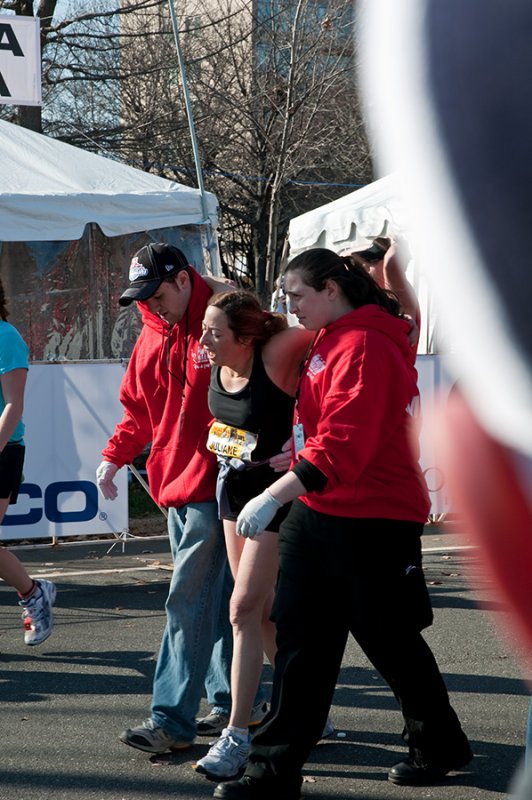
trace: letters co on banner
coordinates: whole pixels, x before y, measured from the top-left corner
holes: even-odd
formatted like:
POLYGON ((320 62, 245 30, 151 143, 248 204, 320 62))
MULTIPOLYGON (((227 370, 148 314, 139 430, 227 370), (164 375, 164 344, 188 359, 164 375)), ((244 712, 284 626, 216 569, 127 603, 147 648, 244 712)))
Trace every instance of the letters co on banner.
POLYGON ((39 18, 0 14, 0 104, 40 106, 42 101, 41 88, 40 22, 39 18))
POLYGON ((119 533, 128 528, 128 498, 126 469, 121 469, 115 478, 119 496, 113 501, 105 500, 98 492, 94 473, 102 458, 101 452, 123 412, 119 399, 120 384, 125 369, 120 362, 86 362, 32 363, 29 370, 24 409, 26 456, 24 466, 24 478, 16 504, 10 505, 0 528, 0 540, 9 541, 54 537, 58 538, 119 533))

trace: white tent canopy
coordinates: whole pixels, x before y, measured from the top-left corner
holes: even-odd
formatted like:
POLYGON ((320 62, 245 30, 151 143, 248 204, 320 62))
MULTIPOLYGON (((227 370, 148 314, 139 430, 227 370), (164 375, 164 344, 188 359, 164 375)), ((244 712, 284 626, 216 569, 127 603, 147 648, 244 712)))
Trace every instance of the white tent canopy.
POLYGON ((411 258, 406 273, 417 294, 421 309, 421 331, 419 353, 433 353, 435 332, 435 320, 427 281, 415 256, 415 247, 399 179, 394 173, 379 179, 356 191, 292 219, 289 226, 289 259, 310 248, 322 247, 338 252, 350 247, 370 245, 375 237, 385 235, 407 242, 408 248, 403 248, 403 256, 411 258))
POLYGON ((4 121, 0 121, 0 165, 2 180, 0 191, 0 241, 63 241, 80 239, 87 223, 97 223, 107 237, 168 227, 203 224, 209 221, 215 230, 217 220, 217 199, 212 193, 205 193, 209 220, 204 219, 199 190, 170 181, 86 151, 4 121))
POLYGON ((345 196, 290 220, 289 232, 290 254, 291 258, 304 250, 314 247, 323 247, 338 251, 351 245, 368 244, 377 236, 386 234, 394 236, 401 235, 407 238, 408 226, 397 180, 394 175, 389 175, 345 196))

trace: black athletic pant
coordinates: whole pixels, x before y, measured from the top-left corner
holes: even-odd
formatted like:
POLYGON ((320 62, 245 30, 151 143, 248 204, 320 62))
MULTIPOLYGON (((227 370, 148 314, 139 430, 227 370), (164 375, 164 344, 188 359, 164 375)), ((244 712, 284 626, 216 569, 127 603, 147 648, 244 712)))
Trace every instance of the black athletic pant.
POLYGON ((279 537, 280 565, 273 616, 276 622, 278 651, 275 666, 271 712, 253 739, 247 774, 260 778, 275 779, 288 787, 301 785, 301 769, 314 745, 320 738, 329 710, 349 631, 394 692, 403 714, 405 726, 403 734, 411 753, 434 763, 446 764, 457 760, 468 747, 433 655, 419 631, 433 619, 421 565, 421 524, 394 520, 338 518, 312 511, 300 501, 296 501, 281 528, 279 537))

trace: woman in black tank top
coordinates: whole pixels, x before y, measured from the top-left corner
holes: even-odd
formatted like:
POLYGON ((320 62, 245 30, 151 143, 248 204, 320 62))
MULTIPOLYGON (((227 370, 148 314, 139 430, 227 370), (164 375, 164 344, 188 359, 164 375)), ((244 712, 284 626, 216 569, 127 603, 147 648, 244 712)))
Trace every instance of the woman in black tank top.
POLYGON ((231 777, 246 763, 249 746, 248 728, 254 699, 260 682, 264 651, 273 666, 275 654, 275 625, 269 620, 278 565, 276 530, 288 509, 274 519, 262 536, 253 541, 236 536, 235 523, 239 512, 246 502, 271 484, 278 475, 269 464, 269 458, 278 455, 291 435, 294 400, 299 368, 311 341, 308 332, 299 327, 289 328, 283 316, 263 311, 256 296, 246 290, 214 295, 207 308, 203 324, 202 344, 213 366, 209 391, 209 406, 215 420, 210 427, 207 447, 219 458, 218 496, 220 515, 223 520, 229 563, 235 582, 230 611, 234 638, 232 673, 232 707, 230 719, 221 736, 206 756, 197 762, 197 771, 219 778, 231 777))

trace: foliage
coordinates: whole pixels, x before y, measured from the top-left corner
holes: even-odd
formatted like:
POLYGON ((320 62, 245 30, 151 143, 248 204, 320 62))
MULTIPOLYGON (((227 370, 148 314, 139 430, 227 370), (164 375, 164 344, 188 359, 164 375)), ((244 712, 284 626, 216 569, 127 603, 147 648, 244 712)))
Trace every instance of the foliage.
MULTIPOLYGON (((189 0, 179 8, 179 39, 183 51, 206 188, 217 194, 222 212, 222 257, 229 270, 248 273, 266 303, 270 296, 290 218, 344 194, 348 188, 371 181, 371 161, 358 106, 354 64, 356 59, 352 0, 189 0)), ((44 100, 42 127, 46 133, 182 183, 196 185, 196 173, 170 15, 167 0, 76 0, 56 19, 57 0, 41 0, 37 3, 0 0, 0 9, 33 14, 32 5, 42 21, 44 100)), ((34 109, 19 109, 20 122, 38 128, 34 109)))

